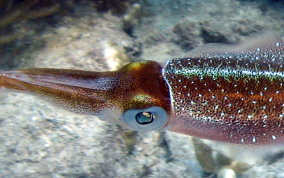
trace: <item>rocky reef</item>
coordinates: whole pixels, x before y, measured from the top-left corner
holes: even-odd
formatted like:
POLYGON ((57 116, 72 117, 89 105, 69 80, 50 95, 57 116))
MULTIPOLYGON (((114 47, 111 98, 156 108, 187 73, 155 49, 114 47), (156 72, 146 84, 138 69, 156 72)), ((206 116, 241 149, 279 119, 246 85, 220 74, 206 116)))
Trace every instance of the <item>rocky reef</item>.
MULTIPOLYGON (((110 1, 112 0, 61 1, 31 0, 33 1, 0 0, 0 70, 9 69, 39 67, 68 68, 98 71, 113 70, 131 61, 142 60, 154 60, 162 62, 172 58, 191 56, 189 50, 206 43, 221 43, 232 44, 263 31, 274 31, 284 37, 284 5, 282 1, 204 0, 179 0, 175 1, 167 0, 160 1, 148 0, 110 1)), ((94 116, 86 116, 76 115, 55 107, 34 96, 9 92, 1 89, 0 96, 0 177, 218 177, 283 177, 284 159, 282 149, 269 150, 267 154, 260 154, 256 151, 245 150, 241 148, 231 148, 212 142, 196 139, 183 135, 166 131, 145 133, 130 132, 122 129, 112 123, 100 121, 94 116), (247 155, 239 154, 247 151, 247 155)))

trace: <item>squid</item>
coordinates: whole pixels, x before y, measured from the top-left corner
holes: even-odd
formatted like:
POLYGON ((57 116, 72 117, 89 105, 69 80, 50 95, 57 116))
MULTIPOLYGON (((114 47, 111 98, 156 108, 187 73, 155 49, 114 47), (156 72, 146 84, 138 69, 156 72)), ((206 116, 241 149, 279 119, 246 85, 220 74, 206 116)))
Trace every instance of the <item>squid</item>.
POLYGON ((0 71, 0 87, 10 90, 35 94, 53 103, 73 112, 90 115, 95 115, 102 119, 132 130, 146 132, 160 130, 168 130, 200 138, 235 144, 256 145, 271 145, 284 143, 284 42, 279 38, 271 37, 267 38, 259 38, 236 45, 206 45, 193 50, 189 53, 190 57, 171 59, 164 64, 153 61, 140 61, 130 63, 116 71, 95 72, 91 71, 60 69, 38 68, 9 71, 0 71))

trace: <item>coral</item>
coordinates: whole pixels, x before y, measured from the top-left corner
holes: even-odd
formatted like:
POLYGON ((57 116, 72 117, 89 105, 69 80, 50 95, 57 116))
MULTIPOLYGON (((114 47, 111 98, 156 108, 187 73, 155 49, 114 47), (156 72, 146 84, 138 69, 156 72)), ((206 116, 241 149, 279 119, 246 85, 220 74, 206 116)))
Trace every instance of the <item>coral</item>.
POLYGON ((14 33, 6 33, 11 30, 11 25, 24 20, 32 19, 36 19, 54 14, 56 12, 60 9, 60 3, 55 0, 47 1, 49 0, 23 0, 25 1, 18 0, 20 1, 12 0, 0 0, 0 33, 5 34, 0 36, 0 44, 3 44, 8 43, 24 35, 20 34, 14 31, 12 32, 14 33))

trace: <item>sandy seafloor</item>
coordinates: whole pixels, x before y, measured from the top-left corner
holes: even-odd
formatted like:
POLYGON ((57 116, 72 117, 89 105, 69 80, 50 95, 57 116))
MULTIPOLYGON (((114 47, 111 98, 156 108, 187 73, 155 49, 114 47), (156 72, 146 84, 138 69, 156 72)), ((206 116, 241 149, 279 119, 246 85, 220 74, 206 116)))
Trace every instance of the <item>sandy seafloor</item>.
MULTIPOLYGON (((98 71, 108 70, 112 67, 111 62, 103 56, 107 44, 114 43, 118 46, 125 49, 125 53, 133 60, 154 60, 163 62, 169 59, 190 56, 189 50, 204 43, 212 42, 232 44, 263 31, 274 31, 284 37, 284 1, 248 1, 226 0, 183 0, 172 1, 168 0, 158 1, 152 1, 136 1, 140 5, 143 13, 139 16, 138 23, 134 25, 132 35, 125 33, 122 28, 122 16, 113 15, 110 11, 106 12, 98 12, 93 5, 93 1, 75 2, 71 13, 61 14, 55 14, 52 18, 52 24, 47 20, 35 20, 18 23, 14 28, 25 33, 26 37, 8 45, 2 45, 0 49, 1 56, 0 61, 0 69, 10 69, 36 67, 69 68, 98 71)), ((196 158, 192 144, 191 137, 167 131, 144 133, 136 133, 136 141, 131 144, 133 148, 130 153, 123 136, 124 130, 112 123, 100 121, 94 116, 86 116, 76 115, 62 110, 34 96, 4 91, 0 91, 0 177, 76 177, 80 178, 91 177, 210 177, 234 177, 229 170, 225 176, 219 171, 224 168, 218 164, 215 173, 205 173, 196 158)), ((246 156, 242 161, 251 163, 252 167, 246 171, 236 175, 241 178, 250 178, 263 177, 277 178, 284 177, 284 164, 283 151, 281 147, 275 153, 271 153, 261 157, 257 154, 246 156)), ((226 150, 233 159, 240 159, 239 154, 234 155, 235 151, 226 150)), ((220 143, 211 143, 213 151, 220 143)), ((241 148, 235 148, 241 152, 246 152, 241 148)))

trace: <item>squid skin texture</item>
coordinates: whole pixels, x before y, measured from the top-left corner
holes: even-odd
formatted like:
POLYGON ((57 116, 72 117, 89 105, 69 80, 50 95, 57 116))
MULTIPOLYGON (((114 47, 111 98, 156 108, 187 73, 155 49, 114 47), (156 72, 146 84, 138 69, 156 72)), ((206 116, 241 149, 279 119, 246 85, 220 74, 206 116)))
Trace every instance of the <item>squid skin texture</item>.
POLYGON ((240 144, 247 144, 262 145, 280 143, 284 143, 284 48, 282 43, 275 43, 274 46, 266 48, 257 48, 254 50, 243 52, 217 53, 203 56, 202 58, 187 58, 170 60, 167 64, 163 71, 164 76, 170 88, 171 98, 173 113, 172 117, 176 119, 173 124, 172 131, 178 132, 207 139, 240 144))
POLYGON ((116 122, 124 112, 145 109, 152 107, 161 107, 167 114, 168 120, 164 128, 176 132, 206 139, 237 144, 256 145, 284 144, 284 51, 283 42, 280 40, 269 44, 259 44, 260 47, 255 47, 256 41, 241 50, 211 49, 198 57, 193 57, 169 60, 164 68, 155 61, 144 61, 132 63, 114 72, 93 72, 74 70, 50 69, 27 69, 16 71, 0 72, 0 86, 10 89, 30 92, 42 96, 67 109, 78 113, 98 115, 103 112, 112 114, 112 107, 121 113, 114 116, 117 117, 107 120, 123 125, 122 121, 116 122))

